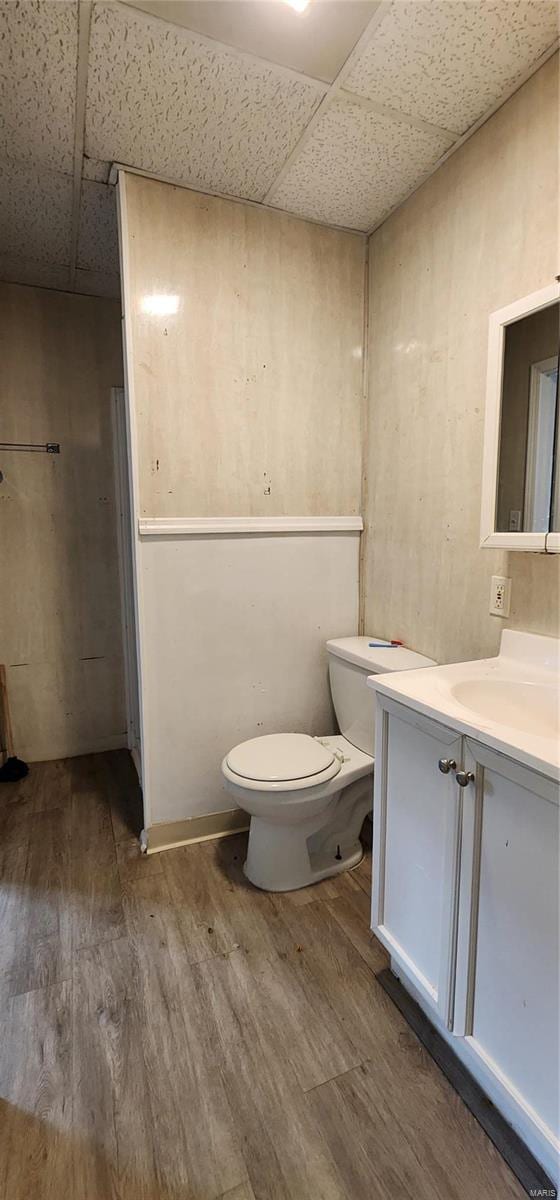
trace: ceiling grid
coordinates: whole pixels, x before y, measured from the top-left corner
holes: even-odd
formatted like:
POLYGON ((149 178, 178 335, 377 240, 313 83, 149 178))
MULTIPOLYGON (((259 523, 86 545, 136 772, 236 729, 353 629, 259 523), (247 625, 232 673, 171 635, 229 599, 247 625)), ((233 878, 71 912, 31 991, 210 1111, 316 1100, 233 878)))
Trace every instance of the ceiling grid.
POLYGON ((557 0, 312 0, 301 17, 281 0, 57 0, 0 0, 0 278, 110 296, 120 295, 114 189, 108 184, 112 161, 183 186, 284 210, 303 218, 369 234, 451 154, 558 48, 557 0))

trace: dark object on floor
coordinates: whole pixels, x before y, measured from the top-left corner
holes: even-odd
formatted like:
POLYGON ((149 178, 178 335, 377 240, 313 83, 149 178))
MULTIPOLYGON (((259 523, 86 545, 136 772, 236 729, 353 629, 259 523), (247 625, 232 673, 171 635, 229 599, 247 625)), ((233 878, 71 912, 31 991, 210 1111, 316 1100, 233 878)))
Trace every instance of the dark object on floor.
POLYGON ((0 768, 0 782, 15 782, 25 777, 29 772, 29 767, 24 761, 14 756, 10 756, 0 768))
POLYGON ((375 976, 397 1007, 411 1028, 490 1139, 529 1195, 555 1198, 559 1195, 555 1186, 521 1139, 498 1111, 477 1082, 390 969, 386 969, 375 976))
POLYGON ((0 664, 0 723, 1 745, 7 757, 0 769, 0 782, 15 782, 25 777, 29 771, 27 764, 15 755, 7 688, 6 667, 0 664))

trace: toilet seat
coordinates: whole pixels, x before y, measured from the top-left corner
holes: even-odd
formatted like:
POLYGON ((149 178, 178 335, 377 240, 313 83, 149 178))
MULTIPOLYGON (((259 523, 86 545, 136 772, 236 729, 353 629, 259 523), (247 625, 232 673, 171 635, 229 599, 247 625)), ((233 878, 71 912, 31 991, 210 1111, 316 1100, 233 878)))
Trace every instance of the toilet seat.
POLYGON ((232 781, 248 789, 261 792, 294 791, 314 787, 335 777, 341 769, 341 759, 319 740, 306 734, 289 733, 265 735, 240 743, 229 752, 223 763, 224 775, 232 781))

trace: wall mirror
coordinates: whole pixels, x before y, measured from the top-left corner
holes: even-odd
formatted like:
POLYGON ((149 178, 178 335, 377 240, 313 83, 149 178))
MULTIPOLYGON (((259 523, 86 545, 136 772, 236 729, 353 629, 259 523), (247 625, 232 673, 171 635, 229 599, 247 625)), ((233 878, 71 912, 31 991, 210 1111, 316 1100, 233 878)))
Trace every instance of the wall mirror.
POLYGON ((554 284, 491 314, 489 324, 488 362, 481 523, 481 546, 520 550, 560 552, 560 421, 558 376, 560 316, 560 284, 554 284))

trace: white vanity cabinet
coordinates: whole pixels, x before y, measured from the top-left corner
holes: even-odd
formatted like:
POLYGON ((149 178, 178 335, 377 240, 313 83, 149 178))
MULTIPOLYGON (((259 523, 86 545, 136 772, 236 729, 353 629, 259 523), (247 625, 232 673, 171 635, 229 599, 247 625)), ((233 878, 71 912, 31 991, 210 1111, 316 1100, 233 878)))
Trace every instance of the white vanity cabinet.
POLYGON ((557 782, 378 692, 374 813, 372 927, 391 955, 392 966, 496 1104, 550 1173, 555 1174, 559 1144, 559 802, 557 782))
POLYGON ((462 738, 457 733, 383 696, 380 700, 376 738, 374 825, 373 928, 397 962, 403 966, 425 1000, 450 1028, 452 1014, 453 982, 456 928, 460 800, 453 770, 443 773, 437 765, 460 762, 462 738))
POLYGON ((479 1059, 482 1067, 498 1079, 513 1101, 517 1099, 554 1149, 557 1145, 560 1101, 559 954, 559 824, 558 785, 553 781, 465 737, 464 766, 475 775, 475 783, 464 790, 456 989, 455 1028, 464 1030, 470 1051, 479 1059))

